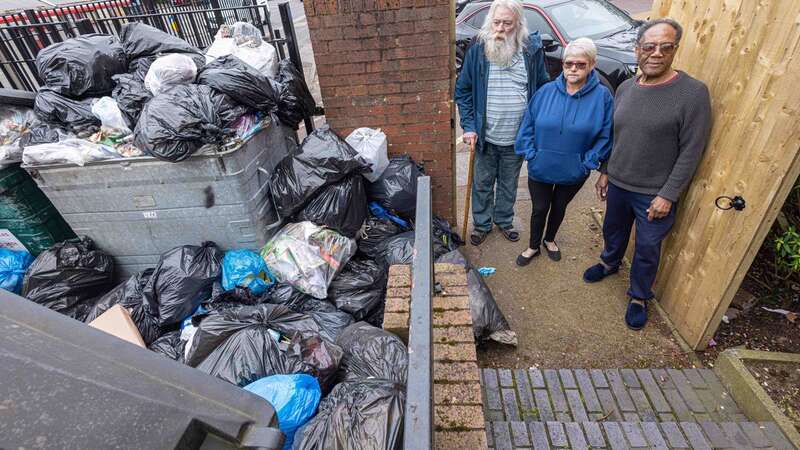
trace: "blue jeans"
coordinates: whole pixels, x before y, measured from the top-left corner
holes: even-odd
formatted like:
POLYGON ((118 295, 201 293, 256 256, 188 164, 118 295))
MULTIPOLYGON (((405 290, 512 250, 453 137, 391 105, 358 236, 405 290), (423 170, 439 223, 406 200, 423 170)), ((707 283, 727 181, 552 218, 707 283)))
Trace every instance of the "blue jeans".
POLYGON ((512 226, 519 174, 524 158, 515 154, 513 146, 499 146, 486 142, 481 151, 476 151, 474 165, 474 174, 472 192, 473 228, 478 231, 490 231, 493 222, 502 228, 508 228, 512 226))
POLYGON ((632 226, 636 224, 635 248, 634 257, 631 266, 629 296, 636 299, 649 300, 655 297, 652 288, 659 265, 662 241, 667 235, 674 223, 677 203, 673 203, 671 210, 666 217, 647 221, 647 210, 655 196, 631 192, 608 183, 607 208, 603 224, 604 250, 601 255, 601 260, 610 267, 616 267, 620 265, 628 245, 632 226))

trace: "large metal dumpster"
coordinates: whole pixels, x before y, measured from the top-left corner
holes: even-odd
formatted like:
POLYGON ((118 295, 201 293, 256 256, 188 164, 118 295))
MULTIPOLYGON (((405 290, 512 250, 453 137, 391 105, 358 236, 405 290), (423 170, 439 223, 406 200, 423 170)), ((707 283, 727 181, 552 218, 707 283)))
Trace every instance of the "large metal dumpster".
POLYGON ((0 289, 0 406, 0 448, 105 449, 218 449, 237 448, 280 449, 283 441, 274 409, 267 401, 238 387, 110 335, 0 289))
POLYGON ((241 248, 258 249, 273 235, 280 222, 272 204, 269 183, 274 166, 297 144, 293 130, 268 122, 265 127, 242 144, 231 148, 220 147, 209 154, 197 154, 179 163, 163 162, 149 156, 87 163, 84 167, 69 165, 23 166, 77 234, 90 236, 100 248, 114 256, 120 278, 154 265, 161 254, 178 245, 199 244, 204 241, 214 241, 223 249, 241 248))

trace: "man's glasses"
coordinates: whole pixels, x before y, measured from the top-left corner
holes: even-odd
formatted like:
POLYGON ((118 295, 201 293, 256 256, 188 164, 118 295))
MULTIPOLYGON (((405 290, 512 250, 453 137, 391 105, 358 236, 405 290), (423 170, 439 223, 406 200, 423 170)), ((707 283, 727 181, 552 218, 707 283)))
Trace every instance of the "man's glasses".
POLYGON ((588 64, 584 62, 565 61, 562 66, 566 69, 570 69, 575 68, 581 70, 587 69, 586 68, 588 64))
POLYGON ((674 53, 678 47, 678 43, 669 42, 659 44, 653 43, 644 43, 639 45, 640 50, 647 54, 653 53, 659 47, 661 53, 667 55, 674 53))

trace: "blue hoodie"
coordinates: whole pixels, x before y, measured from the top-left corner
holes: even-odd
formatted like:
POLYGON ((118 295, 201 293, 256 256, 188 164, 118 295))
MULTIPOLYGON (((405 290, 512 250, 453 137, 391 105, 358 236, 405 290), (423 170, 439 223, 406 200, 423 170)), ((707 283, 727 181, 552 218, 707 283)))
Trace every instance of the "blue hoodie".
POLYGON ((600 84, 596 71, 592 70, 585 84, 575 95, 569 95, 566 90, 566 82, 562 73, 557 79, 546 84, 536 92, 528 107, 516 139, 515 152, 528 161, 528 176, 535 181, 556 184, 579 184, 610 155, 612 144, 613 97, 607 88, 600 84))

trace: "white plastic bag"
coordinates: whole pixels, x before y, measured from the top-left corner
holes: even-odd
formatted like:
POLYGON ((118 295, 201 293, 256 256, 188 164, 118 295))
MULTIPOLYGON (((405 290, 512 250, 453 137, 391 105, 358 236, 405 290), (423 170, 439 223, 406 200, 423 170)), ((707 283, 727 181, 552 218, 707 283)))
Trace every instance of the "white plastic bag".
POLYGON ((325 299, 331 281, 357 250, 355 241, 329 229, 305 221, 298 223, 290 223, 283 227, 262 249, 261 254, 270 269, 278 280, 290 284, 298 290, 319 299, 325 299))
POLYGON ((92 104, 92 112, 101 122, 104 133, 113 135, 122 136, 129 135, 132 131, 128 128, 126 120, 124 119, 116 101, 110 97, 103 97, 92 104))
POLYGON ((371 165, 371 170, 363 174, 366 179, 371 182, 375 182, 381 175, 387 167, 389 163, 388 156, 388 144, 386 136, 380 129, 358 128, 351 133, 346 139, 346 142, 358 152, 361 157, 371 165))
POLYGON ((196 78, 198 70, 197 66, 191 58, 185 54, 174 53, 166 55, 158 58, 152 63, 145 77, 144 82, 145 86, 153 95, 157 95, 173 85, 178 84, 190 84, 194 82, 196 78))
POLYGON ((22 157, 23 164, 30 165, 63 164, 63 163, 74 164, 82 166, 91 161, 113 159, 122 157, 113 148, 100 144, 96 144, 86 140, 74 138, 69 138, 56 143, 43 144, 25 147, 22 157))
POLYGON ((279 64, 277 52, 272 45, 262 40, 260 31, 254 25, 244 22, 237 22, 230 26, 223 25, 215 36, 215 40, 206 52, 206 61, 210 62, 217 58, 228 55, 234 55, 269 78, 275 78, 278 72, 279 64))

